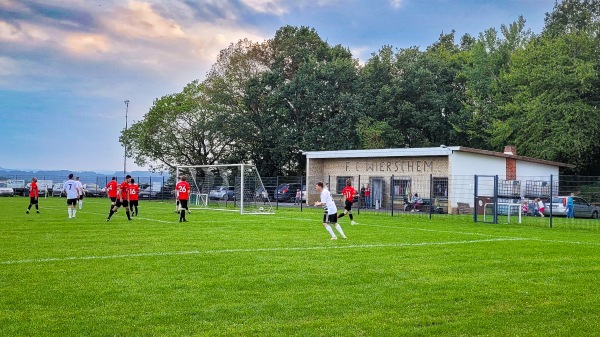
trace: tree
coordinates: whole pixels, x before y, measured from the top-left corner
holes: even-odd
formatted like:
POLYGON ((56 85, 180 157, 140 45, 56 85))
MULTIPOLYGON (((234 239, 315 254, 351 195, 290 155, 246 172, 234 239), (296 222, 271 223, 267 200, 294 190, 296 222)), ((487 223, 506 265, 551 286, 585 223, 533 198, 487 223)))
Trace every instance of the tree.
POLYGON ((575 172, 581 174, 599 173, 600 161, 600 119, 599 100, 600 80, 598 69, 597 50, 594 37, 580 33, 570 33, 555 37, 545 36, 533 41, 528 48, 515 53, 511 60, 511 66, 508 72, 502 76, 501 81, 509 98, 498 107, 510 118, 496 121, 496 129, 504 131, 496 133, 493 141, 505 144, 514 142, 518 147, 521 154, 544 159, 576 164, 575 172))
POLYGON ((498 106, 505 99, 510 99, 503 92, 499 83, 500 75, 507 71, 513 53, 525 49, 533 37, 531 31, 525 28, 525 19, 519 16, 518 20, 508 25, 500 25, 500 36, 496 29, 490 28, 479 34, 478 40, 468 49, 462 51, 462 69, 457 77, 464 86, 464 94, 461 98, 463 103, 459 112, 452 117, 451 122, 462 144, 468 144, 472 147, 493 150, 497 150, 507 144, 499 144, 501 138, 494 135, 506 132, 497 121, 502 121, 508 118, 504 111, 499 110, 498 106))
POLYGON ((231 135, 231 122, 228 114, 212 103, 205 93, 203 84, 195 81, 186 86, 182 92, 165 96, 154 101, 153 106, 141 121, 135 123, 127 130, 122 132, 120 139, 121 143, 126 145, 128 151, 127 156, 134 158, 137 165, 148 165, 155 170, 173 170, 176 165, 205 165, 219 163, 227 154, 235 143, 231 135))
POLYGON ((252 160, 265 175, 300 174, 306 165, 302 150, 325 150, 358 148, 358 137, 353 127, 358 119, 357 113, 358 109, 354 93, 357 74, 357 63, 347 49, 340 46, 330 46, 320 38, 313 28, 287 26, 279 29, 274 38, 268 41, 268 69, 246 83, 245 111, 239 122, 249 129, 240 140, 244 150, 242 154, 245 159, 252 160))
POLYGON ((581 33, 587 34, 598 37, 600 30, 600 0, 564 0, 560 2, 556 2, 552 12, 546 14, 543 34, 551 37, 555 37, 562 34, 581 33))

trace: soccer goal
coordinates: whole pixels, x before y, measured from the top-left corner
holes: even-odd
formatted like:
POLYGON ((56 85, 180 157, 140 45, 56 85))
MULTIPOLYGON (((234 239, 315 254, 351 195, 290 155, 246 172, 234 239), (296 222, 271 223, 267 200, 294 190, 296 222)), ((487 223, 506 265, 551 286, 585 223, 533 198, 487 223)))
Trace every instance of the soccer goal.
POLYGON ((176 175, 177 179, 185 175, 191 188, 189 208, 195 209, 224 210, 238 212, 242 214, 274 214, 271 201, 255 165, 245 164, 223 164, 219 165, 176 166, 176 175))

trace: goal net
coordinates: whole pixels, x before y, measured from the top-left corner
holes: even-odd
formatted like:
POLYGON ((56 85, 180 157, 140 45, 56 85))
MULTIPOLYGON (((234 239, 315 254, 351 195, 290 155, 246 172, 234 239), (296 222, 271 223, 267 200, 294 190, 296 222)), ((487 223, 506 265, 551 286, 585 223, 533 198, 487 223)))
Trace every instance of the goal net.
POLYGON ((274 214, 271 201, 255 165, 244 164, 218 165, 182 166, 176 166, 176 179, 185 175, 191 188, 189 205, 189 209, 202 209, 234 211, 243 214, 274 214))

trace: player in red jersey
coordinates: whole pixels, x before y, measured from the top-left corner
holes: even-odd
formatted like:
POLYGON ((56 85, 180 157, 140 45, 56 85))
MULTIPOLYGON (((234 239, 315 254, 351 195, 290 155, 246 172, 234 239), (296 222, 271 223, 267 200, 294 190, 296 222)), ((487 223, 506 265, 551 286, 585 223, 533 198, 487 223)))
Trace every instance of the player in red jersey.
POLYGON ((355 195, 356 195, 356 190, 352 187, 352 183, 351 179, 347 179, 346 181, 346 185, 342 191, 342 195, 344 196, 345 202, 345 207, 344 213, 340 214, 338 217, 338 219, 348 214, 352 225, 356 225, 357 224, 353 219, 353 215, 351 210, 355 195))
POLYGON ((30 186, 30 190, 29 194, 30 198, 30 203, 27 209, 26 213, 29 214, 29 210, 31 209, 32 205, 35 205, 36 209, 36 211, 39 215, 38 199, 39 195, 39 190, 37 184, 37 178, 34 177, 31 182, 30 186))
POLYGON ((134 183, 136 181, 132 178, 130 181, 129 188, 129 204, 131 211, 132 215, 138 216, 138 202, 139 198, 138 195, 140 190, 138 185, 134 183))
POLYGON ((179 209, 180 217, 179 222, 188 222, 185 218, 185 213, 188 206, 189 195, 190 191, 190 184, 186 181, 187 177, 185 175, 181 177, 181 181, 177 183, 176 187, 176 191, 179 201, 179 209))
POLYGON ((117 200, 114 206, 110 211, 108 216, 106 220, 108 222, 112 216, 117 210, 118 208, 122 206, 125 208, 128 219, 132 221, 129 206, 129 185, 131 177, 130 175, 127 175, 124 181, 122 182, 117 190, 117 200))
POLYGON ((117 197, 118 184, 116 180, 116 177, 112 177, 112 179, 106 186, 106 190, 108 198, 111 200, 111 204, 110 209, 111 209, 116 205, 117 197))

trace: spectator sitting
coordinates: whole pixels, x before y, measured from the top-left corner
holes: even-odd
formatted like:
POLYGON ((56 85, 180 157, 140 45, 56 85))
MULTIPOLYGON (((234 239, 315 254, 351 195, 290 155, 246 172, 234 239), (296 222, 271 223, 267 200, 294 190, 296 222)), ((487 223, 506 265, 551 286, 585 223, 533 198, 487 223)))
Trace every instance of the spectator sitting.
POLYGON ((415 193, 412 198, 411 203, 412 201, 412 208, 411 212, 415 212, 416 210, 418 213, 418 206, 423 203, 423 199, 418 196, 418 193, 415 193))
POLYGON ((528 215, 535 216, 539 215, 538 214, 537 204, 535 202, 531 201, 529 201, 528 204, 528 211, 529 211, 528 215))
POLYGON ((528 203, 529 202, 525 201, 522 206, 522 212, 524 215, 528 215, 529 208, 528 207, 528 203))

